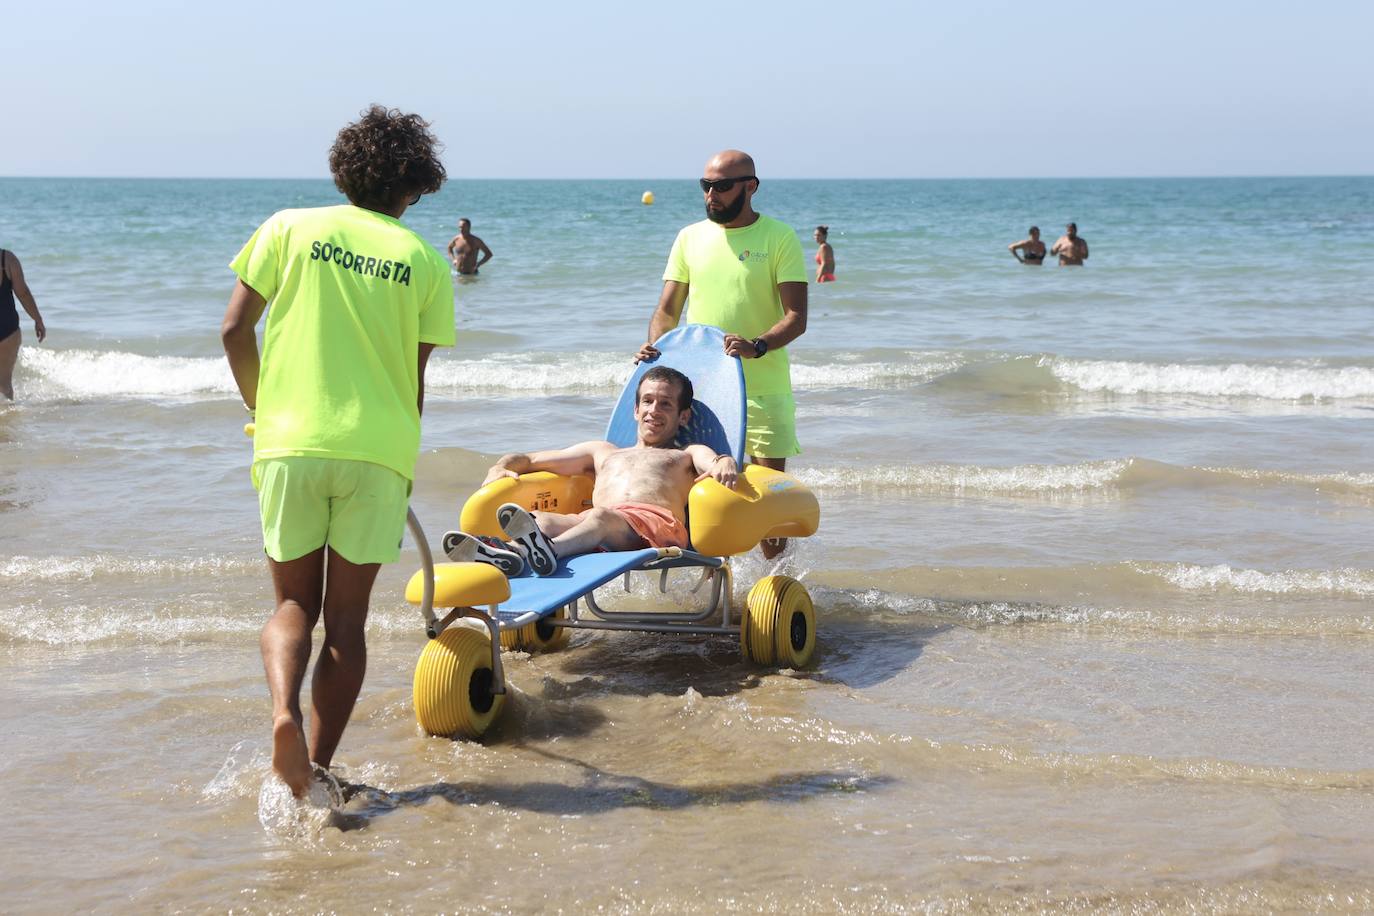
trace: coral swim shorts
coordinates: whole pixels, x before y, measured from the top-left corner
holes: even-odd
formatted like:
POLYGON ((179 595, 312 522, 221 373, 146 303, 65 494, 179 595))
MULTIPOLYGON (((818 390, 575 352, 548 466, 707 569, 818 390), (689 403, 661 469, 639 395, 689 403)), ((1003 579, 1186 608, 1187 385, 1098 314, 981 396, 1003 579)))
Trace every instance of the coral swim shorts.
POLYGON ((637 503, 624 503, 608 507, 621 516, 634 531, 652 548, 671 547, 687 548, 689 544, 689 534, 683 524, 667 509, 653 505, 637 503))

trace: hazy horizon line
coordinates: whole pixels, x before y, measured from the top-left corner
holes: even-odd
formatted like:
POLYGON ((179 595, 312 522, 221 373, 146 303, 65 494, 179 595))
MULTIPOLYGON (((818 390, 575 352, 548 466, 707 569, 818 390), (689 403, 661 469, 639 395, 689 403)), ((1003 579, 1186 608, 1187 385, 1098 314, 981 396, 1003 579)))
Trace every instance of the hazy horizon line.
MULTIPOLYGON (((1274 173, 1114 175, 958 176, 797 176, 777 177, 761 176, 761 180, 770 182, 787 181, 1050 181, 1203 180, 1344 178, 1374 178, 1374 172, 1364 173, 1305 173, 1283 174, 1274 173)), ((0 180, 97 180, 202 181, 332 181, 331 176, 251 176, 205 175, 169 176, 108 174, 104 175, 0 175, 0 180)), ((646 182, 694 182, 694 177, 672 176, 587 177, 582 176, 450 176, 447 181, 582 181, 609 182, 625 181, 646 182)))

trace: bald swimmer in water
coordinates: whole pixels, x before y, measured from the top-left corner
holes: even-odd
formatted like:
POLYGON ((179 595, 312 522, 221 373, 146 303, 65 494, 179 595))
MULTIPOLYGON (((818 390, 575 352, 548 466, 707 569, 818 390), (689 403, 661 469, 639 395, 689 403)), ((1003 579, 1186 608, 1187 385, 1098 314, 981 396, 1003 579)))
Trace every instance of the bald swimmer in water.
POLYGON ((1059 257, 1059 266, 1082 266, 1089 255, 1088 245, 1085 239, 1077 235, 1077 224, 1072 222, 1067 225, 1065 234, 1059 238, 1049 252, 1059 257))

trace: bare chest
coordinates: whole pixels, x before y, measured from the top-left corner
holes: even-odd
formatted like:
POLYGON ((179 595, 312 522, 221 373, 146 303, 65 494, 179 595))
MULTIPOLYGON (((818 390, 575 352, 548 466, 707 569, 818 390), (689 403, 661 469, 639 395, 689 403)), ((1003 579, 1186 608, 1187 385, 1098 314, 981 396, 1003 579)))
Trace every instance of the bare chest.
POLYGON ((634 479, 646 479, 661 481, 688 474, 692 465, 691 458, 686 452, 675 449, 643 448, 625 448, 607 455, 596 470, 598 478, 606 476, 634 479))

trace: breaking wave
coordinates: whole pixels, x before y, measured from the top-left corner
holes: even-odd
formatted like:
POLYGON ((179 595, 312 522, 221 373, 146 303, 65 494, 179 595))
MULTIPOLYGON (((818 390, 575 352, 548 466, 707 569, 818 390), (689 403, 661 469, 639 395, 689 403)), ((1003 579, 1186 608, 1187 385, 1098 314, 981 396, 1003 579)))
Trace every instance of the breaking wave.
POLYGON ((1004 495, 1028 495, 1170 487, 1185 489, 1204 489, 1221 486, 1265 488, 1279 486, 1307 489, 1324 494, 1374 498, 1374 473, 1345 473, 1317 474, 1265 469, 1179 466, 1143 458, 1133 457, 1059 465, 1026 464, 1001 467, 936 463, 932 464, 812 467, 800 466, 792 473, 812 488, 859 491, 885 489, 917 492, 1004 495))
MULTIPOLYGON (((1240 398, 1300 402, 1374 398, 1374 368, 1363 366, 1150 363, 1138 361, 1089 360, 1046 355, 971 354, 959 351, 809 351, 801 347, 793 358, 793 383, 800 390, 908 388, 932 384, 953 390, 975 390, 1006 396, 1065 397, 1073 393, 1124 396, 1183 396, 1197 398, 1240 398)), ((215 357, 147 356, 128 352, 26 347, 20 367, 28 397, 40 399, 235 397, 238 393, 224 358, 215 357)), ((489 394, 616 393, 634 368, 625 351, 569 352, 524 351, 458 360, 441 351, 429 364, 426 381, 430 390, 453 393, 474 392, 489 394)))
POLYGON ((1037 365, 1047 368, 1056 379, 1086 392, 1104 392, 1121 395, 1183 395, 1226 398, 1250 398, 1291 401, 1363 398, 1374 396, 1374 368, 1360 366, 1262 365, 1238 364, 1218 365, 1086 360, 1042 357, 1037 365))

